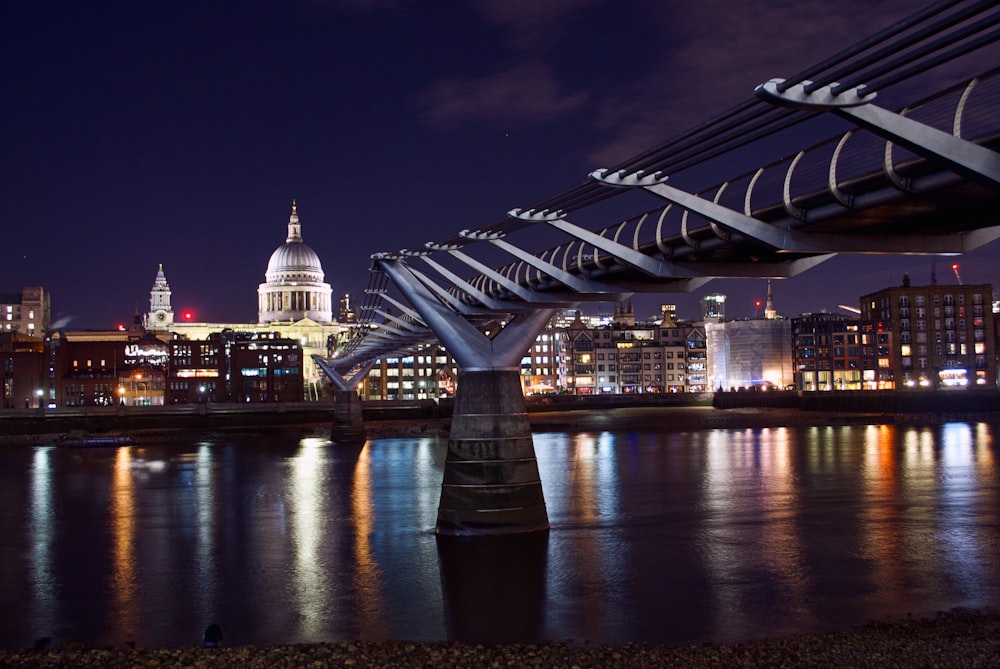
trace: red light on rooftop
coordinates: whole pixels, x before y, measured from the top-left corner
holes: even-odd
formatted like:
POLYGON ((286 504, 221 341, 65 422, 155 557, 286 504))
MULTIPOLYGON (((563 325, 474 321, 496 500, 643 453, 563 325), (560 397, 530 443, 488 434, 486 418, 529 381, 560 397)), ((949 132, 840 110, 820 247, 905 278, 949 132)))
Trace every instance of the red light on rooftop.
POLYGON ((126 329, 125 325, 121 323, 119 323, 116 325, 116 329, 119 331, 125 331, 126 329))
POLYGON ((184 320, 189 321, 193 319, 193 312, 189 311, 185 311, 182 315, 184 320))

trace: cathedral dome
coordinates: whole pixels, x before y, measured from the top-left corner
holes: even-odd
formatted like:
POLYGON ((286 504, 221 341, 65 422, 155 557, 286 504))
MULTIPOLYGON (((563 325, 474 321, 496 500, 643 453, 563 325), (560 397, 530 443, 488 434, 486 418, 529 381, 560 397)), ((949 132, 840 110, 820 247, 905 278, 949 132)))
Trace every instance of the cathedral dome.
POLYGON ((293 200, 292 210, 288 225, 288 232, 285 243, 274 251, 270 257, 265 275, 266 280, 269 284, 300 280, 318 282, 323 282, 324 276, 321 262, 315 251, 302 241, 301 228, 296 205, 293 200))
POLYGON ((307 318, 324 324, 332 321, 331 286, 323 281, 325 276, 318 254, 302 240, 301 227, 294 200, 285 243, 277 248, 270 256, 265 274, 265 282, 258 287, 258 322, 263 323, 275 321, 295 321, 307 318))
POLYGON ((269 260, 265 276, 270 280, 271 275, 276 275, 284 273, 300 273, 319 274, 317 280, 322 281, 324 274, 320 260, 315 251, 302 241, 286 241, 283 245, 277 248, 272 254, 269 260))

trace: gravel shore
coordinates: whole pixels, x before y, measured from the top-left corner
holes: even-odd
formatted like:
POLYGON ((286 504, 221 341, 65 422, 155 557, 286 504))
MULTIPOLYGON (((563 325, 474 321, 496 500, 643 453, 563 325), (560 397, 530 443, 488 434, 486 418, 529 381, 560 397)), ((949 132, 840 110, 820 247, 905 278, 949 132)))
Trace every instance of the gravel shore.
POLYGON ((491 646, 446 642, 422 643, 400 641, 352 642, 297 645, 223 647, 214 649, 191 647, 151 650, 127 648, 94 649, 69 644, 55 650, 0 652, 0 667, 61 668, 85 667, 226 668, 350 667, 354 669, 455 667, 500 669, 510 667, 582 669, 671 667, 678 668, 729 667, 875 668, 879 669, 928 667, 965 669, 1000 666, 1000 613, 956 610, 928 619, 911 619, 890 623, 871 623, 846 632, 798 636, 733 645, 704 644, 670 648, 633 644, 593 647, 554 642, 544 645, 519 644, 491 646))

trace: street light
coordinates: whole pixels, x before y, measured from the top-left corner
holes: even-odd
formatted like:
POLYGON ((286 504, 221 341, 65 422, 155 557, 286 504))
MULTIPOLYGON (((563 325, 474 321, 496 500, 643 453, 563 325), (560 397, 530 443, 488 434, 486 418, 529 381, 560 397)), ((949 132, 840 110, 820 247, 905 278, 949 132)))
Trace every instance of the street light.
POLYGON ((37 398, 37 404, 38 408, 42 408, 43 400, 43 390, 39 388, 40 389, 36 389, 35 394, 37 398))

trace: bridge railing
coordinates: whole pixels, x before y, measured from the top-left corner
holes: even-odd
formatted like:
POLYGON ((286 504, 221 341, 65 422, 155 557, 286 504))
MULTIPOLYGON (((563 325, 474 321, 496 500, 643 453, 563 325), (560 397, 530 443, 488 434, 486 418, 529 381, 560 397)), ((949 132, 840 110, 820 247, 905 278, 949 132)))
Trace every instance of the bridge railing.
MULTIPOLYGON (((607 286, 619 282, 623 290, 685 290, 698 285, 678 262, 709 257, 717 263, 730 250, 737 261, 771 252, 765 245, 677 204, 649 206, 649 193, 633 194, 644 189, 615 188, 587 179, 524 210, 530 215, 506 216, 419 248, 373 255, 373 307, 350 347, 356 357, 413 345, 416 335, 374 318, 389 286, 380 264, 399 261, 422 269, 417 275, 446 303, 469 314, 495 318, 504 305, 519 301, 522 287, 533 294, 551 293, 556 301, 584 290, 568 288, 545 266, 607 286), (465 279, 472 249, 495 258, 499 240, 518 238, 540 239, 542 227, 549 233, 552 216, 590 221, 591 238, 582 233, 524 257, 499 261, 465 279), (652 277, 623 259, 622 248, 682 269, 652 277), (593 215, 612 199, 628 200, 631 214, 593 215)), ((937 159, 892 144, 848 120, 837 134, 803 149, 785 140, 831 118, 824 108, 786 108, 754 96, 700 124, 611 168, 608 172, 632 177, 658 175, 686 188, 688 193, 783 230, 848 224, 851 212, 967 180, 937 159), (793 146, 777 159, 706 188, 692 182, 716 164, 745 163, 747 154, 762 147, 793 146)), ((775 80, 780 94, 798 85, 808 94, 828 87, 833 96, 850 94, 867 103, 872 92, 907 90, 906 100, 918 86, 935 86, 944 71, 959 83, 909 105, 901 114, 931 127, 995 150, 1000 130, 1000 78, 996 69, 972 79, 955 76, 964 58, 989 52, 1000 40, 1000 7, 995 2, 946 0, 932 5, 785 80, 775 80)), ((419 319, 407 315, 416 329, 430 333, 419 319)))

